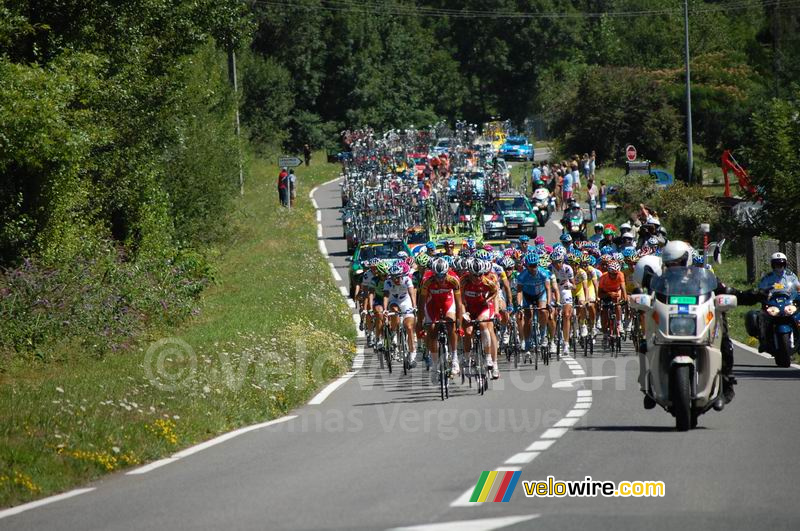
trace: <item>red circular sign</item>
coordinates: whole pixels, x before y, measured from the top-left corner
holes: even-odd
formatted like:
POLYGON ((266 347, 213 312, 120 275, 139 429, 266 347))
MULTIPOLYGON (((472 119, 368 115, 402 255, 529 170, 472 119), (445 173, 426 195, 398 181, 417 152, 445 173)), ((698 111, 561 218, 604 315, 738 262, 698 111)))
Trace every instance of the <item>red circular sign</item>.
POLYGON ((628 145, 626 148, 626 154, 627 160, 631 161, 635 161, 637 157, 637 153, 636 148, 632 145, 628 145))

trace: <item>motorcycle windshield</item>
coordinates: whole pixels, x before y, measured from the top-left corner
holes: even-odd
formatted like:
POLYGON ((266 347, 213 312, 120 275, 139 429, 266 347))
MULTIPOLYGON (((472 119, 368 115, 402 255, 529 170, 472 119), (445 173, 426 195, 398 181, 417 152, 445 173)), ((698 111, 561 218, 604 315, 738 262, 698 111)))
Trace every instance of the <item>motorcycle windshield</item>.
MULTIPOLYGON (((717 287, 717 280, 715 275, 705 268, 691 267, 670 267, 659 277, 655 277, 651 285, 652 289, 658 294, 668 297, 678 299, 682 297, 696 297, 710 293, 717 287)), ((669 302, 672 304, 682 304, 685 302, 669 302)))

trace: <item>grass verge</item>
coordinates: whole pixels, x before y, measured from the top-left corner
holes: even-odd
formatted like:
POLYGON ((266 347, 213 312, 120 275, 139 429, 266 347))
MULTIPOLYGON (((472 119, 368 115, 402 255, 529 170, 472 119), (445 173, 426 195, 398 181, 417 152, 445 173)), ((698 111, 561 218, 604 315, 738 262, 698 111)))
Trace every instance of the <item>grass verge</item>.
POLYGON ((307 196, 311 188, 338 175, 338 166, 324 163, 324 153, 318 153, 312 166, 298 168, 297 207, 289 211, 278 206, 276 186, 277 167, 262 158, 253 159, 244 193, 232 214, 234 236, 216 260, 217 282, 204 293, 200 314, 176 329, 149 336, 127 351, 96 356, 54 356, 60 362, 29 362, 12 364, 0 377, 0 506, 9 506, 67 489, 113 471, 157 459, 237 427, 274 418, 305 402, 324 382, 346 370, 354 353, 355 332, 349 311, 334 284, 325 261, 317 250, 315 212, 307 196))

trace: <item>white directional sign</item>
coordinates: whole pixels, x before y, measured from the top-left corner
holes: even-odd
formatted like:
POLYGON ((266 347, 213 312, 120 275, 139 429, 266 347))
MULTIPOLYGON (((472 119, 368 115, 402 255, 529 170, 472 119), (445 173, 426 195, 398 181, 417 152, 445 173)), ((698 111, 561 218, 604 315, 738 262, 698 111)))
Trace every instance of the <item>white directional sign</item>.
POLYGON ((302 162, 300 158, 291 156, 281 156, 278 160, 278 167, 295 167, 301 165, 302 162))

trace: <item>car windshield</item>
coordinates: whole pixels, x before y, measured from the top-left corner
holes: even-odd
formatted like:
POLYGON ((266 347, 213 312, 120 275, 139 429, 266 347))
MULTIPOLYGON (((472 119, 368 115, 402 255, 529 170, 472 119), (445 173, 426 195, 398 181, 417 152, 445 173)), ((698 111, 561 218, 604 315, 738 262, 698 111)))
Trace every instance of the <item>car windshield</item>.
POLYGON ((659 277, 655 277, 652 287, 655 292, 666 295, 692 295, 696 296, 709 293, 717 288, 717 280, 714 274, 705 268, 691 267, 670 267, 659 277))
POLYGON ((525 140, 523 139, 508 139, 506 143, 510 145, 525 145, 525 140))
POLYGON ((385 243, 373 244, 367 244, 363 246, 360 251, 359 259, 364 260, 374 258, 384 259, 389 258, 395 258, 397 253, 403 249, 401 242, 383 242, 385 243))
POLYGON ((498 200, 497 202, 501 209, 501 210, 505 211, 520 210, 525 211, 529 210, 526 200, 522 197, 514 197, 516 198, 502 199, 498 200))
POLYGON ((437 147, 449 147, 450 143, 449 139, 442 139, 437 142, 437 147))
POLYGON ((492 205, 491 204, 487 204, 484 208, 484 214, 487 215, 493 215, 497 213, 497 212, 496 208, 492 205))

